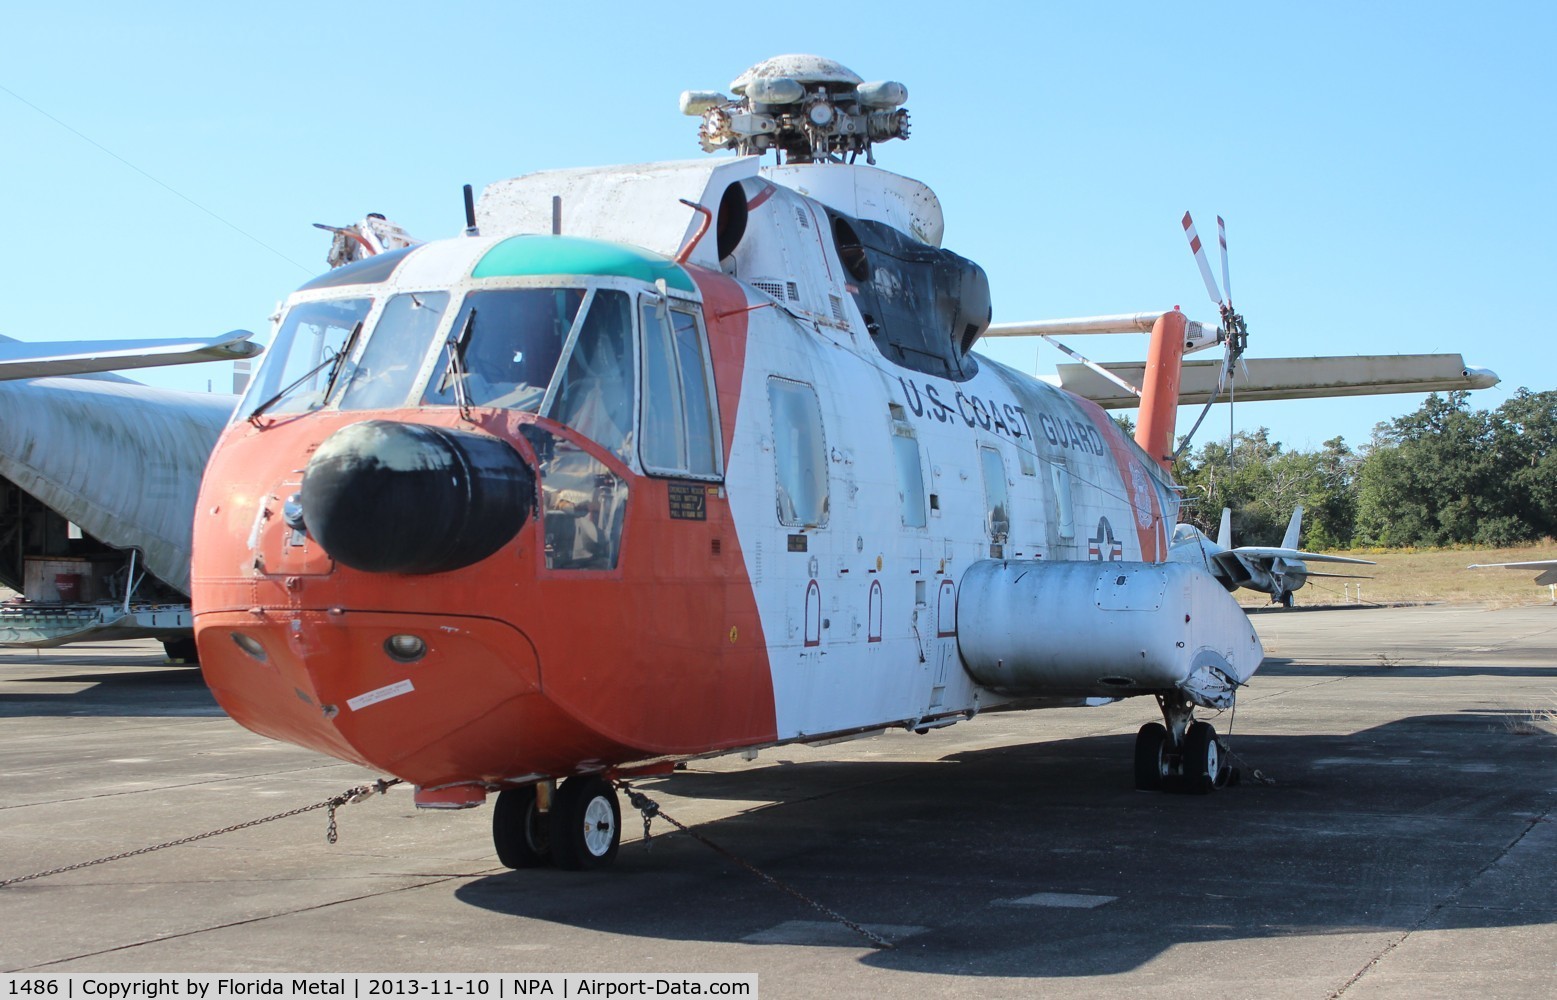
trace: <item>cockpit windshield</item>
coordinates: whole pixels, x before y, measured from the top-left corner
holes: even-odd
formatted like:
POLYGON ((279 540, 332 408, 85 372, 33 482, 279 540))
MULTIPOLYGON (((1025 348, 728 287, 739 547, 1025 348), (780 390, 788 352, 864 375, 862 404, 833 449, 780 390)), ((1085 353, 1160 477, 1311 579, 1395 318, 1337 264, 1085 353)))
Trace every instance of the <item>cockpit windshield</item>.
POLYGON ((308 301, 293 305, 281 323, 265 362, 238 411, 238 420, 260 413, 301 413, 328 404, 345 411, 380 410, 419 405, 500 408, 532 413, 572 429, 627 464, 657 475, 716 479, 720 474, 720 434, 706 340, 695 306, 646 291, 581 283, 564 287, 479 287, 464 294, 442 289, 400 291, 379 301, 366 297, 308 301))
POLYGON ((293 306, 287 313, 266 353, 265 360, 236 411, 237 418, 246 418, 262 407, 268 413, 295 413, 317 408, 322 404, 336 370, 338 359, 362 324, 372 305, 371 297, 306 301, 293 306))
POLYGON ((427 291, 398 294, 387 301, 357 364, 337 378, 337 382, 346 386, 339 404, 342 410, 378 409, 404 405, 428 352, 450 297, 447 291, 427 291))
POLYGON ((633 409, 632 309, 629 297, 619 290, 596 290, 544 415, 572 428, 626 460, 631 452, 633 409))
POLYGON ((567 288, 481 290, 468 293, 449 333, 456 351, 455 364, 450 363, 448 343, 442 348, 423 397, 423 403, 451 405, 458 403, 533 411, 539 409, 586 290, 567 288), (463 393, 457 390, 456 380, 463 382, 463 393))

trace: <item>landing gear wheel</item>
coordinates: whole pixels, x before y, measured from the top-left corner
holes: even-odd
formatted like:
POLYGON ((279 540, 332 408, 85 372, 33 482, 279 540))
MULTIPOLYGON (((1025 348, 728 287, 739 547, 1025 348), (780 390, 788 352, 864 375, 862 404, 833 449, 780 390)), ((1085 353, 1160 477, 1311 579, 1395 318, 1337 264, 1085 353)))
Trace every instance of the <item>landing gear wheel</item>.
POLYGON ((606 867, 612 863, 620 845, 620 808, 616 792, 609 783, 596 776, 577 776, 567 780, 559 788, 550 811, 552 859, 557 868, 569 870, 591 870, 606 867))
POLYGON ((1290 592, 1286 592, 1278 599, 1280 604, 1286 609, 1290 609, 1293 607, 1294 599, 1294 595, 1290 592))
POLYGON ((1134 759, 1135 789, 1146 791, 1155 791, 1161 788, 1165 767, 1164 752, 1168 742, 1167 728, 1161 723, 1152 722, 1142 726, 1136 737, 1134 759))
POLYGON ((1206 722, 1194 722, 1188 728, 1185 736, 1182 760, 1183 790, 1195 794, 1207 794, 1216 787, 1223 770, 1222 749, 1213 727, 1206 722))
POLYGON ((538 809, 536 787, 532 786, 506 789, 499 793, 494 808, 492 820, 493 841, 499 861, 507 867, 517 869, 540 867, 552 862, 550 817, 538 809))

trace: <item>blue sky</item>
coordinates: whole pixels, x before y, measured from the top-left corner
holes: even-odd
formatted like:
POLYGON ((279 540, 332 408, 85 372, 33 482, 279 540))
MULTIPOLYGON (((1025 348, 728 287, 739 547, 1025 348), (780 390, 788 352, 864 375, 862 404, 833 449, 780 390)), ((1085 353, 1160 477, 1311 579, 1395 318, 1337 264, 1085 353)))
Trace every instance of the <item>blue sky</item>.
MULTIPOLYGON (((1519 387, 1557 388, 1557 359, 1542 319, 1557 284, 1553 8, 1539 4, 1053 4, 905 3, 808 6, 475 3, 10 5, 0 43, 0 85, 92 140, 88 142, 9 93, 0 92, 0 333, 25 340, 206 335, 242 327, 264 333, 274 304, 323 265, 327 240, 310 222, 346 223, 380 210, 425 239, 455 235, 462 226, 460 188, 547 168, 697 157, 694 120, 676 113, 681 89, 723 88, 747 66, 773 54, 810 51, 837 59, 865 77, 906 83, 915 137, 878 148, 881 165, 931 184, 947 211, 946 245, 988 269, 998 321, 1184 307, 1194 318, 1215 319, 1177 221, 1188 208, 1209 236, 1217 213, 1228 220, 1235 302, 1251 323, 1251 356, 1459 351, 1505 380, 1474 403, 1493 408, 1519 387)), ((1414 410, 1422 396, 1239 405, 1238 427, 1266 426, 1289 447, 1314 447, 1335 434, 1361 445, 1376 422, 1414 410)), ((1061 356, 1026 342, 985 348, 1023 369, 1049 371, 1061 356)), ((1144 356, 1145 338, 1077 338, 1072 346, 1103 359, 1144 356)), ((202 389, 229 376, 208 366, 140 376, 157 384, 202 389)), ((1216 412, 1200 435, 1227 433, 1228 416, 1216 412)))

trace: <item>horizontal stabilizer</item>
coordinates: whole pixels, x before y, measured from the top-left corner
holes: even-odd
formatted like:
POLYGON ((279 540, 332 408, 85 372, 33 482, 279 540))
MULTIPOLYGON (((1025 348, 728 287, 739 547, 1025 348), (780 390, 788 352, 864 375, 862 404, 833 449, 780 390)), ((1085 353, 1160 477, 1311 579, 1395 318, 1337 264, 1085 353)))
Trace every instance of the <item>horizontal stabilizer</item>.
POLYGON ((113 340, 54 342, 24 342, 9 340, 0 343, 0 381, 35 378, 69 376, 110 371, 214 361, 232 361, 252 358, 262 353, 263 347, 252 342, 250 331, 236 330, 220 336, 206 339, 113 340))
MULTIPOLYGON (((1460 354, 1421 354, 1294 358, 1246 358, 1247 378, 1240 369, 1233 386, 1238 401, 1272 400, 1417 392, 1425 393, 1489 388, 1501 380, 1489 370, 1467 366, 1460 354)), ((1055 377, 1048 379, 1067 391, 1088 399, 1107 409, 1138 408, 1140 399, 1082 364, 1057 364, 1055 377)), ((1180 386, 1180 404, 1205 403, 1215 392, 1221 361, 1184 361, 1180 386)), ((1145 362, 1113 362, 1100 366, 1133 385, 1142 385, 1145 362)))

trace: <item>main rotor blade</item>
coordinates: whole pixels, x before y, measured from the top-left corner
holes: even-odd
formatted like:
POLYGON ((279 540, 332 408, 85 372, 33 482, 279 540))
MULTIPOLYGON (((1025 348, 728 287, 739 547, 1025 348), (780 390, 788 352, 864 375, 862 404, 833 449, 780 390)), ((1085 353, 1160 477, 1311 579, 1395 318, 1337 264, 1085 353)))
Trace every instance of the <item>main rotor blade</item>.
POLYGON ((1220 307, 1222 303, 1222 299, 1203 249, 1202 245, 1194 226, 1190 213, 1186 212, 1182 220, 1182 224, 1190 244, 1190 248, 1202 275, 1206 288, 1213 302, 1220 307))
POLYGON ((1217 216, 1222 272, 1222 285, 1230 308, 1232 299, 1228 261, 1228 253, 1225 223, 1221 216, 1217 216))

